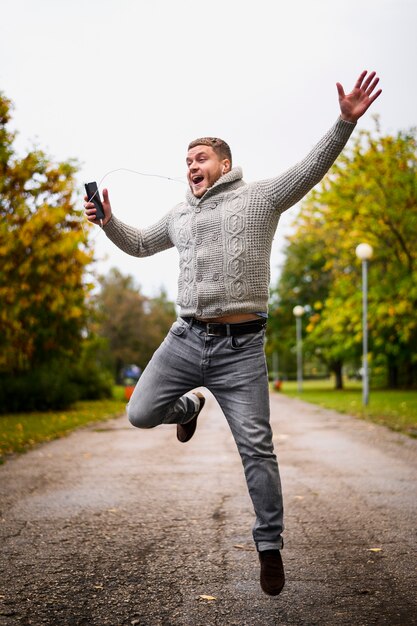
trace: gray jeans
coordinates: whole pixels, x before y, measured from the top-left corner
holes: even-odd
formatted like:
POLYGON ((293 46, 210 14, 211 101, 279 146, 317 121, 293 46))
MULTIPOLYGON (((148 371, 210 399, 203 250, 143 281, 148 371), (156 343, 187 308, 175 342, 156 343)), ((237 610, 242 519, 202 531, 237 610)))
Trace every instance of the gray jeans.
POLYGON ((127 408, 129 420, 135 426, 141 428, 151 428, 164 423, 185 423, 195 415, 196 405, 192 394, 184 394, 202 385, 210 390, 217 400, 228 422, 240 454, 250 495, 256 515, 253 537, 259 551, 282 547, 283 511, 281 487, 277 461, 273 450, 272 435, 269 418, 269 395, 267 371, 264 350, 264 330, 256 333, 231 337, 209 337, 204 330, 179 318, 172 326, 167 336, 152 358, 142 375, 133 393, 127 408))

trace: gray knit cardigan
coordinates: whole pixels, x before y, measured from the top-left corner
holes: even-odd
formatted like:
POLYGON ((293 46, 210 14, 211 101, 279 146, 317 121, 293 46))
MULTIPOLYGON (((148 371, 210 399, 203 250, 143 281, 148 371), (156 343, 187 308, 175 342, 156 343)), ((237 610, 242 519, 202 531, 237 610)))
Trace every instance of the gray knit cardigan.
POLYGON ((104 228, 107 237, 126 253, 134 256, 145 257, 175 246, 179 253, 178 303, 181 315, 214 318, 228 314, 267 312, 269 290, 271 246, 281 213, 295 204, 322 179, 345 145, 356 125, 339 119, 303 160, 277 177, 248 184, 243 181, 241 168, 234 168, 220 178, 201 198, 197 198, 188 190, 185 201, 177 205, 154 225, 141 229, 126 225, 113 214, 104 228))

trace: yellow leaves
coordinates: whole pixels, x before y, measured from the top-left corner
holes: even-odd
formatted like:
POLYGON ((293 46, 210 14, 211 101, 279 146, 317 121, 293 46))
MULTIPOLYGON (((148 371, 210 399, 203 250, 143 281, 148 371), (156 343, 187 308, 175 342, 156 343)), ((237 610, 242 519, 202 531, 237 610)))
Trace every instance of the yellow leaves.
POLYGON ((70 308, 68 312, 68 317, 72 318, 73 319, 78 319, 82 317, 83 315, 83 311, 80 307, 76 306, 74 306, 70 308))
POLYGON ((311 315, 309 319, 309 323, 307 324, 306 329, 307 333, 309 333, 313 332, 316 326, 320 322, 321 318, 321 314, 320 313, 316 313, 312 315, 311 315))
MULTIPOLYGON (((85 236, 81 227, 82 222, 81 209, 74 206, 75 176, 78 164, 72 160, 61 163, 54 163, 39 149, 33 150, 21 158, 15 154, 13 147, 13 135, 3 135, 3 144, 7 147, 10 158, 6 159, 0 181, 2 200, 0 227, 0 316, 2 327, 3 347, 0 362, 3 370, 19 370, 27 368, 35 356, 38 361, 68 353, 68 345, 72 351, 81 340, 81 331, 87 312, 83 279, 86 267, 92 260, 91 244, 85 236), (47 354, 52 344, 55 355, 47 354)), ((6 100, 0 97, 0 109, 9 108, 6 100)))
POLYGON ((378 553, 382 551, 382 548, 376 547, 374 548, 368 548, 368 551, 370 551, 374 553, 378 553))
POLYGON ((216 601, 217 599, 216 597, 209 595, 200 595, 198 598, 198 599, 211 602, 212 601, 216 601))
POLYGON ((33 239, 34 235, 34 230, 32 226, 33 226, 31 221, 29 221, 22 227, 18 233, 18 234, 20 241, 25 248, 29 247, 33 239))

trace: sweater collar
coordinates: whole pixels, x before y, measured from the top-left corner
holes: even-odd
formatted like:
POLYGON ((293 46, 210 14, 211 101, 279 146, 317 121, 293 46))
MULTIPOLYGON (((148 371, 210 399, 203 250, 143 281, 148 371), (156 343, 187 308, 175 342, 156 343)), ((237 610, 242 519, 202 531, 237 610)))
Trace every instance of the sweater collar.
POLYGON ((225 186, 227 186, 227 191, 231 191, 245 184, 242 179, 243 175, 241 167, 236 167, 218 179, 212 187, 208 189, 204 195, 200 198, 195 197, 189 188, 186 193, 186 199, 189 204, 195 206, 204 201, 209 197, 211 197, 225 190, 225 186))

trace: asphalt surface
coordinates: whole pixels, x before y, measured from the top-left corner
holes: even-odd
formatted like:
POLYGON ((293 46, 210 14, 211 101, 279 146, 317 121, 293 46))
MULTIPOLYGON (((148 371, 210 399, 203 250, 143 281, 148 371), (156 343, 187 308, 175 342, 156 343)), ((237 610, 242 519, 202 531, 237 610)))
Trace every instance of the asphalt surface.
POLYGON ((173 425, 142 432, 130 426, 125 417, 84 429, 11 459, 0 468, 1 536, 0 582, 0 626, 31 625, 100 626, 321 625, 417 625, 416 572, 416 495, 417 441, 365 422, 276 394, 271 397, 273 425, 285 496, 286 520, 284 559, 288 581, 281 595, 272 599, 260 591, 258 559, 251 540, 253 515, 238 454, 222 414, 213 398, 209 396, 193 440, 186 444, 177 443, 173 425))

